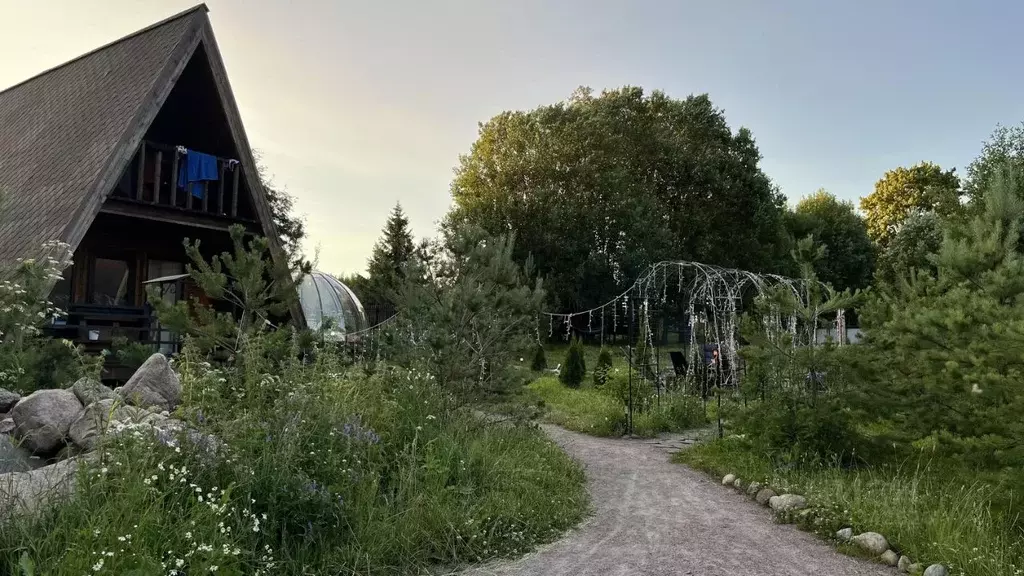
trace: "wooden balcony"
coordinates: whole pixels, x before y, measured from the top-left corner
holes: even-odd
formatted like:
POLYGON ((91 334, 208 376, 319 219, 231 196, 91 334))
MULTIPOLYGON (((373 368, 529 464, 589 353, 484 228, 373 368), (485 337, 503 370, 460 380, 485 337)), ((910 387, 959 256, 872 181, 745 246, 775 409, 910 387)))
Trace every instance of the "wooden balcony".
POLYGON ((164 212, 176 212, 183 216, 211 218, 222 222, 224 227, 233 222, 253 223, 255 219, 252 208, 247 198, 241 166, 237 160, 216 157, 217 179, 192 183, 182 182, 180 175, 182 167, 187 160, 184 148, 150 141, 143 141, 131 166, 111 195, 107 203, 131 209, 129 215, 145 215, 148 209, 156 208, 164 212), (191 192, 190 186, 196 186, 202 191, 199 198, 191 192))

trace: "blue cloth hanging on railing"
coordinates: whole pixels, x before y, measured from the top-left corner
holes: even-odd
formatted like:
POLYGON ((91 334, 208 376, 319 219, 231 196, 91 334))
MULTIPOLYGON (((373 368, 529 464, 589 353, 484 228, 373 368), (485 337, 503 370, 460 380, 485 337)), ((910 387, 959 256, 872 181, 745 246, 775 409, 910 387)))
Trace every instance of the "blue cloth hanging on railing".
POLYGON ((200 199, 204 197, 204 187, 198 183, 205 181, 215 181, 219 179, 217 161, 216 156, 190 150, 186 150, 186 161, 179 164, 178 184, 180 188, 189 190, 192 196, 200 199))

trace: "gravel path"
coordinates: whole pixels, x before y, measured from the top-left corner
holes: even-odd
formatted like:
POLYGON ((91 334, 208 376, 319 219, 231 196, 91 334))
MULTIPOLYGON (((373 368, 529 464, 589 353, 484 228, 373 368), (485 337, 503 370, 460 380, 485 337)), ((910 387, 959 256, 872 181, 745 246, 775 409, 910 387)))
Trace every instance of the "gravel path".
POLYGON ((769 511, 701 473, 669 461, 669 451, 678 448, 678 443, 654 444, 645 441, 594 438, 553 427, 545 427, 552 438, 585 465, 595 515, 560 540, 514 562, 491 563, 463 573, 468 576, 498 576, 555 575, 559 576, 670 575, 719 576, 893 576, 895 570, 843 555, 815 537, 787 525, 775 524, 769 511))

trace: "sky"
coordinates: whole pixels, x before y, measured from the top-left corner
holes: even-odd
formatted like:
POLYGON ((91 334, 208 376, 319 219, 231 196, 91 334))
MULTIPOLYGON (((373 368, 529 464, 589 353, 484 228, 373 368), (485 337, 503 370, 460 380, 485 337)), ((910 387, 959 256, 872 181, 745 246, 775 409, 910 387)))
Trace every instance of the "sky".
MULTIPOLYGON (((362 272, 391 208, 400 201, 417 237, 431 236, 450 205, 449 185, 460 154, 468 153, 480 123, 505 110, 529 109, 563 100, 580 84, 599 89, 634 85, 680 97, 707 92, 734 129, 751 129, 763 156, 762 167, 792 203, 822 187, 856 203, 888 169, 927 160, 962 173, 996 126, 1024 122, 1024 76, 1019 72, 1024 49, 1015 39, 1024 16, 1024 3, 1011 1, 907 0, 894 1, 746 0, 545 0, 401 0, 372 2, 340 0, 209 0, 210 17, 251 145, 260 151, 276 185, 289 190, 308 226, 307 254, 318 254, 318 268, 333 273, 362 272)), ((7 86, 194 5, 194 0, 0 0, 0 87, 7 86)))

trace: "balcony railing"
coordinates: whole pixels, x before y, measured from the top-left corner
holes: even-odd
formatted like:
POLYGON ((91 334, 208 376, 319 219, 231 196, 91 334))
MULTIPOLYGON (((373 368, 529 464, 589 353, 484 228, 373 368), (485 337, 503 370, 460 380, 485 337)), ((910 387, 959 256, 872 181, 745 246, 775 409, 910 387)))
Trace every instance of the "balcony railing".
POLYGON ((180 181, 179 173, 187 158, 184 148, 150 141, 143 141, 132 165, 133 174, 128 174, 114 194, 115 198, 136 203, 172 208, 197 213, 243 220, 250 219, 248 209, 240 199, 241 166, 237 160, 217 157, 217 179, 192 183, 180 181), (191 192, 192 185, 202 190, 198 197, 191 192))

